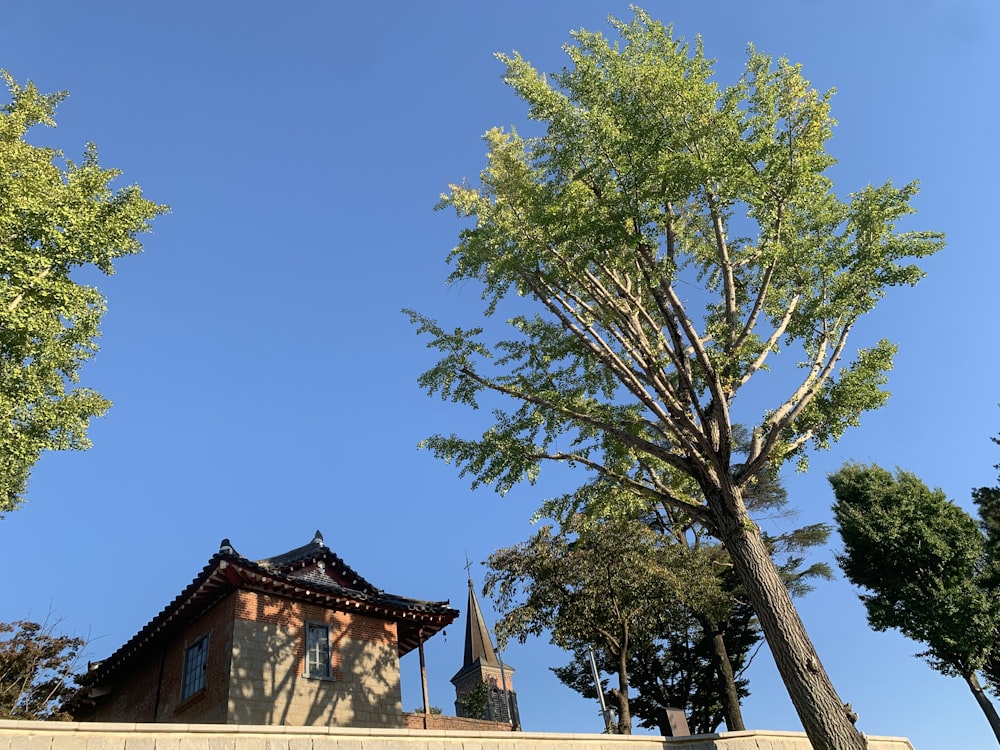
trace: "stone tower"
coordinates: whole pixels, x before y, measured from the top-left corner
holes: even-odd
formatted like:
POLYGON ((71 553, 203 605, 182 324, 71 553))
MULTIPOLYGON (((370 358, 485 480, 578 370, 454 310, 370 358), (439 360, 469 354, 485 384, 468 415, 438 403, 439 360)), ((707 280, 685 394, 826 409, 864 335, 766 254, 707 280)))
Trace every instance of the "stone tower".
POLYGON ((485 719, 497 722, 510 723, 515 730, 520 729, 516 694, 513 689, 512 680, 513 668, 498 659, 470 578, 468 582, 469 589, 463 667, 450 679, 456 690, 456 716, 485 719), (475 716, 469 709, 475 707, 477 699, 469 694, 480 690, 484 695, 479 698, 480 705, 485 701, 485 709, 475 716))

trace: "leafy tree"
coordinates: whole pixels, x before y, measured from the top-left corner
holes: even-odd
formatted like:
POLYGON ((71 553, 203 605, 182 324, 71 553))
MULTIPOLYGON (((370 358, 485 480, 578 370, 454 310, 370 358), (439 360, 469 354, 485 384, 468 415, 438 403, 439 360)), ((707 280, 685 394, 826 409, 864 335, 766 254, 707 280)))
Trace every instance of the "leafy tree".
MULTIPOLYGON (((1000 592, 1000 486, 975 488, 972 497, 977 506, 980 519, 980 525, 985 539, 988 567, 986 573, 982 576, 984 587, 991 591, 1000 592)), ((1000 650, 995 650, 982 669, 994 692, 1000 696, 1000 650)), ((1000 446, 1000 439, 993 437, 992 441, 1000 446)), ((994 469, 1000 469, 1000 464, 995 464, 994 469)))
MULTIPOLYGON (((995 564, 1000 563, 1000 486, 977 488, 973 490, 972 497, 977 506, 981 522, 981 527, 984 534, 990 559, 995 564)), ((995 437, 990 439, 996 444, 1000 445, 1000 439, 995 437)), ((1000 469, 1000 464, 995 464, 994 469, 1000 469)), ((996 583, 1000 586, 1000 579, 996 583)))
MULTIPOLYGON (((621 516, 599 517, 573 512, 560 522, 558 534, 546 525, 527 542, 497 551, 490 558, 486 588, 505 615, 497 627, 502 636, 523 639, 550 629, 552 641, 575 655, 568 666, 553 669, 562 682, 589 698, 594 692, 588 649, 594 646, 600 670, 617 676, 617 686, 606 691, 609 702, 616 706, 620 733, 629 732, 631 715, 637 716, 643 726, 666 728, 664 707, 682 707, 695 734, 715 731, 723 720, 731 731, 744 728, 739 701, 748 694, 746 681, 739 676, 761 635, 753 612, 724 551, 691 521, 669 523, 664 517, 634 519, 621 516)), ((825 563, 804 568, 800 550, 826 541, 829 529, 822 525, 805 527, 767 541, 770 548, 781 557, 782 576, 795 594, 805 593, 813 576, 830 577, 825 563)), ((754 485, 752 508, 779 511, 786 501, 783 487, 764 478, 754 485)), ((632 505, 626 498, 606 504, 620 508, 632 505)), ((552 513, 562 504, 552 501, 544 507, 552 513)))
MULTIPOLYGON (((631 714, 629 702, 629 668, 632 644, 651 640, 654 618, 664 615, 667 606, 675 607, 681 591, 702 611, 717 611, 721 619, 730 603, 718 585, 714 556, 662 543, 662 538, 640 522, 625 518, 595 520, 579 514, 565 521, 557 534, 550 526, 543 526, 528 542, 492 553, 485 587, 504 614, 496 629, 502 640, 514 636, 523 642, 528 636, 550 631, 552 642, 569 651, 584 652, 590 644, 600 648, 607 671, 617 676, 617 685, 608 692, 617 710, 619 734, 631 734, 631 714)), ((592 694, 592 686, 582 692, 592 694)))
POLYGON ((105 299, 97 289, 73 279, 80 268, 94 267, 107 274, 114 273, 114 259, 141 251, 137 235, 149 229, 149 220, 167 209, 144 198, 136 185, 114 190, 109 186, 121 173, 99 167, 96 148, 88 143, 81 164, 64 160, 62 152, 29 144, 24 138, 33 125, 55 126, 54 111, 66 93, 42 95, 31 82, 22 87, 3 71, 11 102, 0 107, 0 416, 0 514, 13 509, 22 501, 29 474, 43 450, 85 449, 89 444, 86 433, 90 418, 102 415, 111 404, 92 389, 76 387, 80 365, 95 354, 105 299))
POLYGON ((0 719, 46 720, 70 718, 64 709, 65 702, 76 696, 78 686, 76 670, 78 656, 85 643, 81 638, 55 634, 50 626, 29 621, 16 621, 12 623, 0 623, 0 719))
POLYGON ((898 470, 896 476, 876 465, 847 465, 829 477, 836 497, 834 512, 844 544, 844 553, 836 558, 850 581, 871 592, 860 597, 866 608, 869 624, 877 631, 893 628, 928 647, 921 654, 933 668, 946 675, 963 677, 1000 740, 1000 719, 976 676, 995 656, 1000 614, 997 588, 988 586, 982 574, 988 569, 985 539, 975 520, 938 490, 931 491, 916 475, 898 470))
POLYGON ((490 698, 490 686, 484 682, 478 683, 462 696, 458 701, 464 716, 479 719, 487 719, 488 715, 487 710, 489 706, 490 698))
POLYGON ((923 274, 909 259, 927 256, 943 245, 937 233, 897 231, 896 223, 910 212, 916 185, 865 187, 842 201, 823 172, 834 162, 824 148, 831 131, 830 96, 811 89, 798 67, 751 50, 744 74, 735 84, 721 89, 699 43, 692 48, 639 9, 631 23, 612 20, 622 42, 613 45, 601 33, 574 31, 567 70, 543 76, 518 55, 501 55, 507 82, 526 103, 541 135, 529 137, 495 128, 487 133, 488 161, 477 185, 454 185, 440 204, 471 220, 450 256, 452 283, 481 282, 487 321, 503 309, 510 335, 479 327, 449 330, 411 310, 408 314, 442 358, 418 381, 431 393, 473 407, 488 398, 495 418, 480 438, 434 435, 423 445, 500 493, 524 479, 534 480, 543 461, 565 461, 691 516, 722 541, 758 618, 800 719, 815 749, 863 748, 865 743, 827 676, 742 496, 762 467, 803 459, 809 446, 824 447, 888 398, 883 386, 896 348, 886 340, 858 352, 843 368, 852 327, 894 286, 916 283, 923 274), (732 427, 736 408, 753 434, 747 451, 735 450, 732 427), (694 495, 672 481, 679 473, 698 486, 694 495), (773 387, 746 392, 765 377, 773 387), (775 395, 779 383, 791 383, 784 395, 775 395))

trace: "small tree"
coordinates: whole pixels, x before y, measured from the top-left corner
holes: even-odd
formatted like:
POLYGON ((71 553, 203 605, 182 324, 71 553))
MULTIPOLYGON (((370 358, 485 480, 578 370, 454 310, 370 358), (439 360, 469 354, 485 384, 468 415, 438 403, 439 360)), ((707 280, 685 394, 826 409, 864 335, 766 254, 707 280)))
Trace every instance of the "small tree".
POLYGON ((452 254, 451 283, 481 283, 486 318, 503 309, 509 325, 507 336, 479 327, 448 329, 415 312, 410 316, 442 358, 419 379, 428 391, 473 407, 488 397, 495 417, 480 438, 434 435, 423 444, 481 482, 503 490, 536 476, 543 461, 564 461, 692 517, 723 542, 755 612, 802 724, 816 750, 858 750, 866 744, 828 678, 743 498, 748 485, 764 466, 802 459, 809 446, 824 447, 888 398, 882 388, 896 348, 883 340, 842 367, 853 325, 894 286, 915 283, 923 273, 908 261, 930 255, 942 245, 939 234, 897 231, 917 187, 867 186, 842 201, 824 172, 834 161, 824 148, 832 130, 829 95, 812 90, 798 67, 751 50, 743 77, 725 89, 715 83, 712 62, 639 9, 632 24, 611 20, 622 41, 612 45, 601 33, 574 31, 569 69, 543 76, 518 55, 501 55, 507 83, 528 103, 528 116, 542 125, 536 138, 496 129, 486 133, 487 164, 476 185, 454 185, 442 202, 470 221, 452 254), (768 404, 759 390, 740 399, 749 383, 782 366, 795 384, 768 404), (733 444, 733 413, 741 404, 753 438, 745 452, 733 444), (698 487, 693 496, 671 481, 680 473, 698 487))
POLYGON ((462 715, 473 718, 480 719, 486 719, 490 700, 490 686, 484 682, 478 682, 463 695, 457 701, 462 710, 462 715))
POLYGON ((63 708, 65 703, 76 695, 78 687, 76 670, 78 657, 86 642, 81 638, 55 634, 52 627, 29 621, 17 621, 10 623, 0 623, 0 719, 46 720, 70 718, 63 708))
POLYGON ((980 685, 977 674, 996 658, 996 643, 1000 629, 1000 590, 987 585, 983 575, 989 570, 984 537, 973 518, 949 500, 940 489, 931 491, 919 478, 908 472, 898 470, 896 476, 877 466, 847 465, 829 477, 836 497, 834 512, 844 544, 844 552, 836 558, 850 581, 872 593, 860 595, 871 626, 878 631, 893 628, 928 647, 921 654, 933 668, 946 675, 963 677, 1000 740, 1000 718, 980 685))
POLYGON ((0 515, 21 503, 30 472, 44 450, 84 449, 90 446, 86 434, 90 419, 102 415, 111 404, 94 390, 76 387, 80 365, 95 354, 105 299, 97 289, 74 280, 74 271, 87 266, 111 275, 114 259, 141 251, 137 235, 148 230, 150 220, 167 209, 144 198, 136 185, 113 191, 110 185, 121 173, 100 167, 95 146, 88 144, 81 164, 65 161, 60 151, 29 144, 24 137, 34 125, 54 126, 55 108, 67 94, 42 95, 32 83, 20 87, 8 73, 2 73, 12 101, 0 107, 0 515))
POLYGON ((581 651, 593 644, 603 654, 602 665, 618 679, 609 692, 618 717, 618 733, 631 734, 631 713, 629 699, 629 668, 634 644, 652 640, 654 617, 665 615, 667 605, 677 610, 678 592, 684 592, 699 610, 715 609, 721 618, 730 603, 718 585, 711 556, 662 543, 662 538, 640 522, 628 519, 592 519, 580 514, 566 520, 558 534, 545 525, 526 543, 499 550, 491 555, 485 587, 504 614, 496 629, 503 640, 514 636, 523 642, 527 636, 550 631, 552 642, 569 651, 581 651))
MULTIPOLYGON (((618 733, 629 733, 632 715, 638 717, 644 727, 664 727, 665 707, 683 708, 695 733, 711 733, 724 721, 731 731, 744 729, 740 702, 748 693, 746 681, 739 676, 749 662, 749 653, 761 638, 760 628, 724 550, 688 519, 686 523, 657 516, 640 519, 618 516, 596 518, 584 513, 572 513, 560 522, 558 532, 545 525, 525 543, 499 550, 490 556, 485 591, 495 597, 503 616, 497 627, 502 636, 521 639, 549 630, 553 643, 575 654, 570 664, 553 670, 562 682, 590 698, 594 689, 588 649, 595 648, 599 669, 615 676, 616 684, 605 692, 618 715, 618 733)), ((821 563, 806 567, 800 551, 825 542, 830 529, 823 525, 805 527, 778 537, 768 537, 768 545, 781 560, 782 575, 794 595, 810 590, 810 579, 829 576, 829 567, 821 563)), ((786 496, 780 485, 763 479, 754 486, 753 508, 779 513, 786 496)), ((625 508, 636 503, 621 499, 604 505, 625 508)), ((544 507, 554 512, 561 504, 553 501, 544 507)))

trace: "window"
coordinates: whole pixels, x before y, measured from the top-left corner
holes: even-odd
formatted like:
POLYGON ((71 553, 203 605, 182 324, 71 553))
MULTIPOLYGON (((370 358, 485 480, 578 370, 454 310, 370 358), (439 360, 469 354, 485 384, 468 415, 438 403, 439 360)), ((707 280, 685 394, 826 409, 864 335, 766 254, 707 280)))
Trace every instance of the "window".
POLYGON ((182 682, 181 701, 189 698, 206 687, 206 674, 208 647, 208 634, 196 641, 185 650, 183 675, 182 682))
POLYGON ((306 623, 306 656, 305 675, 309 677, 328 678, 332 677, 330 653, 329 625, 317 623, 306 623))

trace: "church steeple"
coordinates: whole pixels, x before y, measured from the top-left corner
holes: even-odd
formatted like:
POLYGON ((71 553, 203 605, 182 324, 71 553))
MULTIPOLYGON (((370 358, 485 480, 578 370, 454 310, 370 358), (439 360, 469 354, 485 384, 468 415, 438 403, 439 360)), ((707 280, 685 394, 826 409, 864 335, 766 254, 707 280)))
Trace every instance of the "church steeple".
POLYGON ((499 667, 499 663, 480 606, 476 597, 473 582, 471 577, 468 581, 468 599, 463 670, 470 668, 478 661, 482 663, 499 667))
POLYGON ((498 658, 484 617, 475 593, 475 588, 471 576, 468 581, 469 590, 465 636, 464 661, 462 668, 450 679, 456 690, 456 715, 461 717, 480 718, 497 722, 510 723, 515 730, 520 728, 516 695, 513 689, 512 676, 514 669, 498 658))

